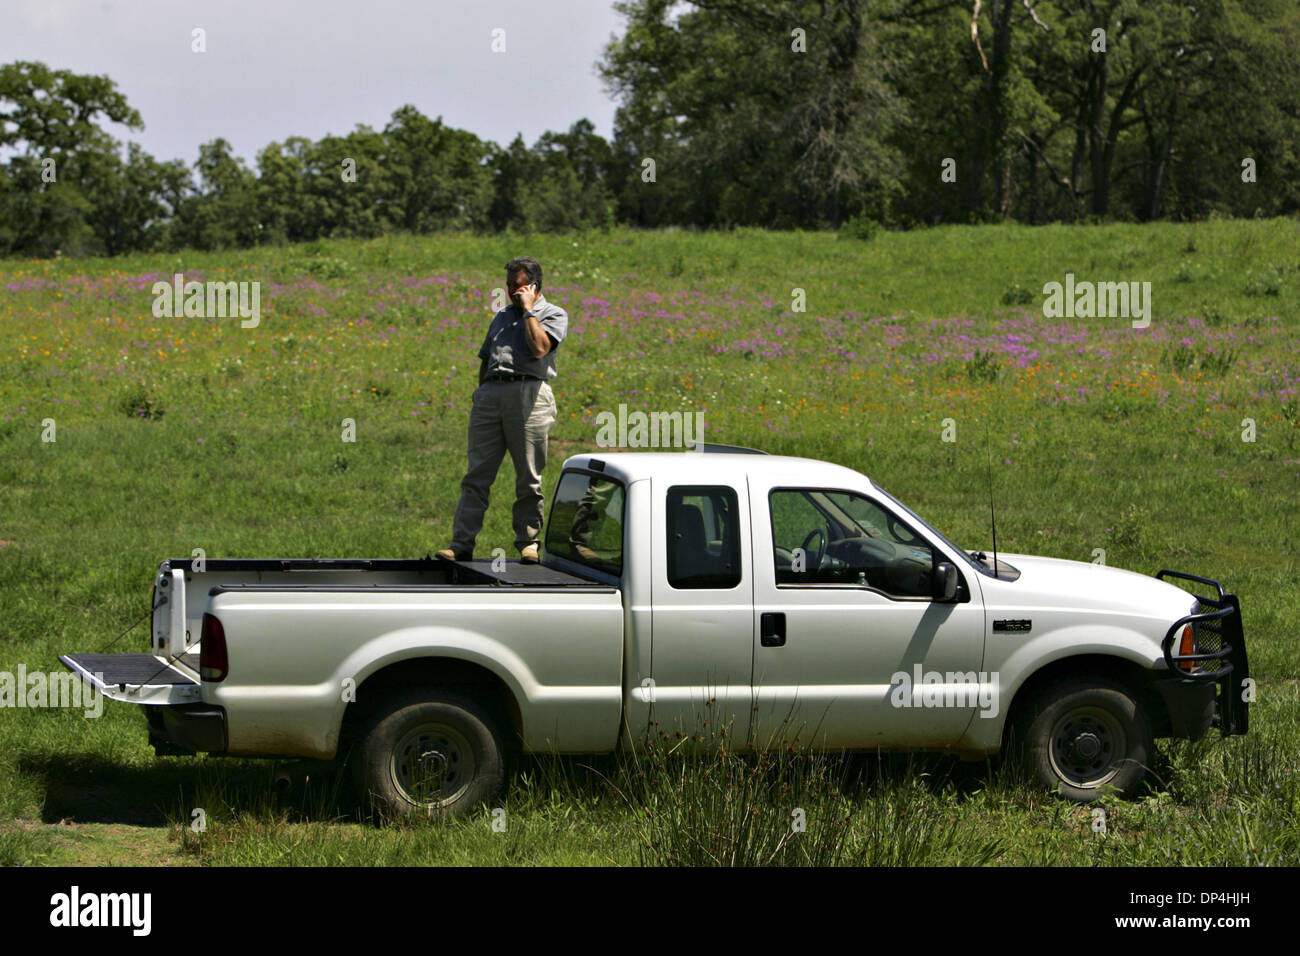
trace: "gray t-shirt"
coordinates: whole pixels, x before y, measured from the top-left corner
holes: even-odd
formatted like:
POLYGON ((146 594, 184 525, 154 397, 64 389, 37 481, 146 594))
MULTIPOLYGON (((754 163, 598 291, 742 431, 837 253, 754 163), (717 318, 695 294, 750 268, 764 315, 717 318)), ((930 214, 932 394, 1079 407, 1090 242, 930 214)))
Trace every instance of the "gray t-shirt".
POLYGON ((487 363, 486 374, 497 372, 524 374, 547 380, 556 376, 555 353, 567 332, 568 316, 564 309, 550 303, 540 294, 532 308, 540 324, 554 342, 550 351, 541 358, 534 358, 528 348, 526 334, 524 313, 512 303, 494 315, 478 356, 487 363))

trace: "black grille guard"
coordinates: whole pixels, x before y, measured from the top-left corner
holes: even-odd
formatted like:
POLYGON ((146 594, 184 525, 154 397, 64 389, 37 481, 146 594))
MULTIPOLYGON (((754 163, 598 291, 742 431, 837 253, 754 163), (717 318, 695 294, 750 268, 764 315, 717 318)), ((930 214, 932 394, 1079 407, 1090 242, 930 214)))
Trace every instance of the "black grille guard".
POLYGON ((1164 568, 1155 575, 1156 579, 1178 578, 1213 587, 1217 593, 1217 599, 1191 592, 1201 605, 1212 609, 1182 617, 1169 628, 1161 644, 1165 661, 1172 673, 1186 681, 1218 683, 1215 723, 1223 736, 1241 736, 1247 733, 1249 702, 1244 698, 1249 672, 1239 601, 1236 595, 1226 593, 1218 581, 1164 568), (1192 624, 1195 641, 1217 634, 1220 647, 1200 652, 1196 645, 1192 654, 1175 653, 1174 646, 1182 627, 1192 624), (1217 666, 1207 667, 1202 665, 1189 673, 1176 665, 1188 662, 1217 662, 1217 666))

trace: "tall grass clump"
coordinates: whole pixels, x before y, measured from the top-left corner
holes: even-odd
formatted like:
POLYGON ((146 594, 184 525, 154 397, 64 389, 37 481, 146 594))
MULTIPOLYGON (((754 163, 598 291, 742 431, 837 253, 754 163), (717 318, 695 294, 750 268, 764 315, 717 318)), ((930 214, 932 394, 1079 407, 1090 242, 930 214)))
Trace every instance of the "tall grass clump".
POLYGON ((898 866, 949 864, 979 865, 995 861, 1004 850, 996 838, 969 839, 959 828, 959 817, 910 762, 905 770, 865 783, 856 769, 860 758, 815 752, 797 740, 772 740, 760 753, 741 752, 732 746, 729 727, 702 737, 656 729, 626 755, 610 783, 633 813, 637 862, 643 865, 725 866, 828 866, 843 865, 898 866))

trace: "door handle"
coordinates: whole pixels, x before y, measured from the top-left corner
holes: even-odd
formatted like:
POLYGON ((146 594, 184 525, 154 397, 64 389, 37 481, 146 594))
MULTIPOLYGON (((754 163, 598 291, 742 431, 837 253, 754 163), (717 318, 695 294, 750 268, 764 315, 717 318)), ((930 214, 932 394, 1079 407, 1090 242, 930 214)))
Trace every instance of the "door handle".
POLYGON ((760 614, 760 642, 762 647, 777 647, 784 646, 786 642, 786 617, 784 612, 765 612, 760 614))

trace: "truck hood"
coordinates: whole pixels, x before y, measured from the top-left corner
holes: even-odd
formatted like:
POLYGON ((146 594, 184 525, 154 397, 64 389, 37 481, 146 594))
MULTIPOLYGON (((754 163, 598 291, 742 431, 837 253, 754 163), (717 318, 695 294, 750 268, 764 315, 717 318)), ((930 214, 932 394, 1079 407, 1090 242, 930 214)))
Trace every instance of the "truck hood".
POLYGON ((1193 595, 1172 584, 1137 572, 1081 561, 1000 552, 998 558, 1022 572, 1018 580, 1005 582, 982 578, 981 583, 987 592, 994 591, 1000 603, 1126 612, 1173 621, 1191 611, 1195 601, 1193 595))

